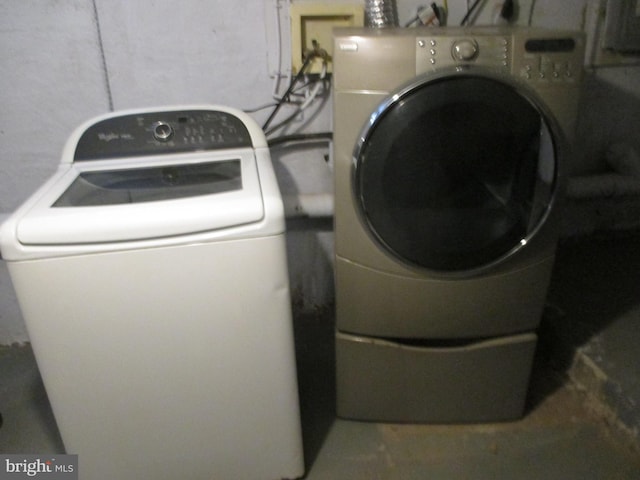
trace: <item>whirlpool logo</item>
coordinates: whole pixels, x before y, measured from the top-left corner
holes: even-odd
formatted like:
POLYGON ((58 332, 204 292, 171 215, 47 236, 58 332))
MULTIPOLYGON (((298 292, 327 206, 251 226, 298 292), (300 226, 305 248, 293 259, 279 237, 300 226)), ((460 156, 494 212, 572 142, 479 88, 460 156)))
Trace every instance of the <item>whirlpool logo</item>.
POLYGON ((57 455, 53 456, 35 455, 0 455, 0 480, 12 480, 37 478, 45 478, 48 480, 78 480, 78 459, 77 455, 57 455))

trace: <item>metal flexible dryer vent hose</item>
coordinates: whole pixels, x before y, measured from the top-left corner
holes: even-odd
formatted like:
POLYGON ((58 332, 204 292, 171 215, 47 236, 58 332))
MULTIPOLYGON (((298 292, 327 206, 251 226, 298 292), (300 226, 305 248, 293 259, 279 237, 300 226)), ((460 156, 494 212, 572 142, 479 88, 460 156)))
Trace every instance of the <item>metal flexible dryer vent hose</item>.
POLYGON ((398 26, 398 21, 396 0, 365 0, 365 25, 369 27, 376 28, 393 27, 398 26))

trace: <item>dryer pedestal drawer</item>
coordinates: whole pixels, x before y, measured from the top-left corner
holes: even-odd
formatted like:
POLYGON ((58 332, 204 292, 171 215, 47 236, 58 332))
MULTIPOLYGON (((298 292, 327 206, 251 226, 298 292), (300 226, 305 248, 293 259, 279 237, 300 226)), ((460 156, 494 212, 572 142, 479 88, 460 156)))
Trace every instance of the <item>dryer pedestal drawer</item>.
POLYGON ((337 391, 337 412, 340 417, 361 420, 388 422, 452 423, 505 421, 522 417, 537 337, 534 333, 528 333, 442 347, 424 346, 417 342, 400 343, 336 332, 337 391))

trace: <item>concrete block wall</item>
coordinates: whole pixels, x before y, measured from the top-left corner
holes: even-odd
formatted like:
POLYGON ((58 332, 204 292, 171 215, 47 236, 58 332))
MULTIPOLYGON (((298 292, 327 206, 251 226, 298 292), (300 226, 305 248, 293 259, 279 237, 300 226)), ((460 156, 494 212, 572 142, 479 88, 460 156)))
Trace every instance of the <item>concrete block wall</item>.
MULTIPOLYGON (((274 89, 274 73, 288 73, 288 0, 135 0, 0 0, 0 112, 0 219, 9 214, 55 170, 66 137, 79 124, 93 116, 112 110, 173 104, 217 103, 248 110, 272 102, 274 92, 284 93, 282 85, 274 89), (282 42, 276 41, 280 30, 282 42)), ((291 281, 296 303, 304 308, 322 307, 332 301, 332 235, 330 221, 295 221, 291 223, 289 241, 291 281)), ((324 159, 329 147, 325 143, 314 150, 273 152, 284 195, 331 193, 331 173, 324 159)), ((583 28, 586 7, 602 0, 520 0, 518 23, 561 28, 583 28)), ((4 264, 0 266, 0 345, 29 341, 4 264)), ((608 88, 638 98, 638 67, 629 67, 614 73, 594 70, 590 74, 600 89, 593 99, 601 110, 606 110, 608 88)), ((621 97, 615 103, 630 121, 616 129, 611 121, 605 126, 598 123, 598 113, 586 108, 589 115, 583 123, 588 139, 594 129, 602 133, 597 145, 589 148, 592 153, 617 135, 630 136, 640 120, 621 97)), ((315 108, 283 133, 328 131, 331 127, 331 103, 325 94, 315 108)), ((415 13, 418 6, 430 3, 419 0, 397 0, 400 25, 405 24, 415 13)), ((458 24, 467 8, 467 0, 448 0, 450 25, 458 24)), ((487 0, 475 24, 491 23, 498 1, 487 0)), ((262 108, 252 115, 262 124, 270 110, 262 108)), ((589 168, 597 168, 599 160, 594 153, 589 168)))

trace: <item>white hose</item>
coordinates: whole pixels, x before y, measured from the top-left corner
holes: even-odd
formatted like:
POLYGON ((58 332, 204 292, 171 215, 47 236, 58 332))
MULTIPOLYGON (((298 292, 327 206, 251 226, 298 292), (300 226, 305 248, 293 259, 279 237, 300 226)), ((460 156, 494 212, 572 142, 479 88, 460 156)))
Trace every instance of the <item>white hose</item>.
POLYGON ((567 194, 568 198, 583 199, 602 197, 612 197, 630 195, 640 195, 640 157, 635 149, 629 145, 621 143, 611 144, 605 154, 605 161, 614 171, 570 178, 568 182, 567 194))

